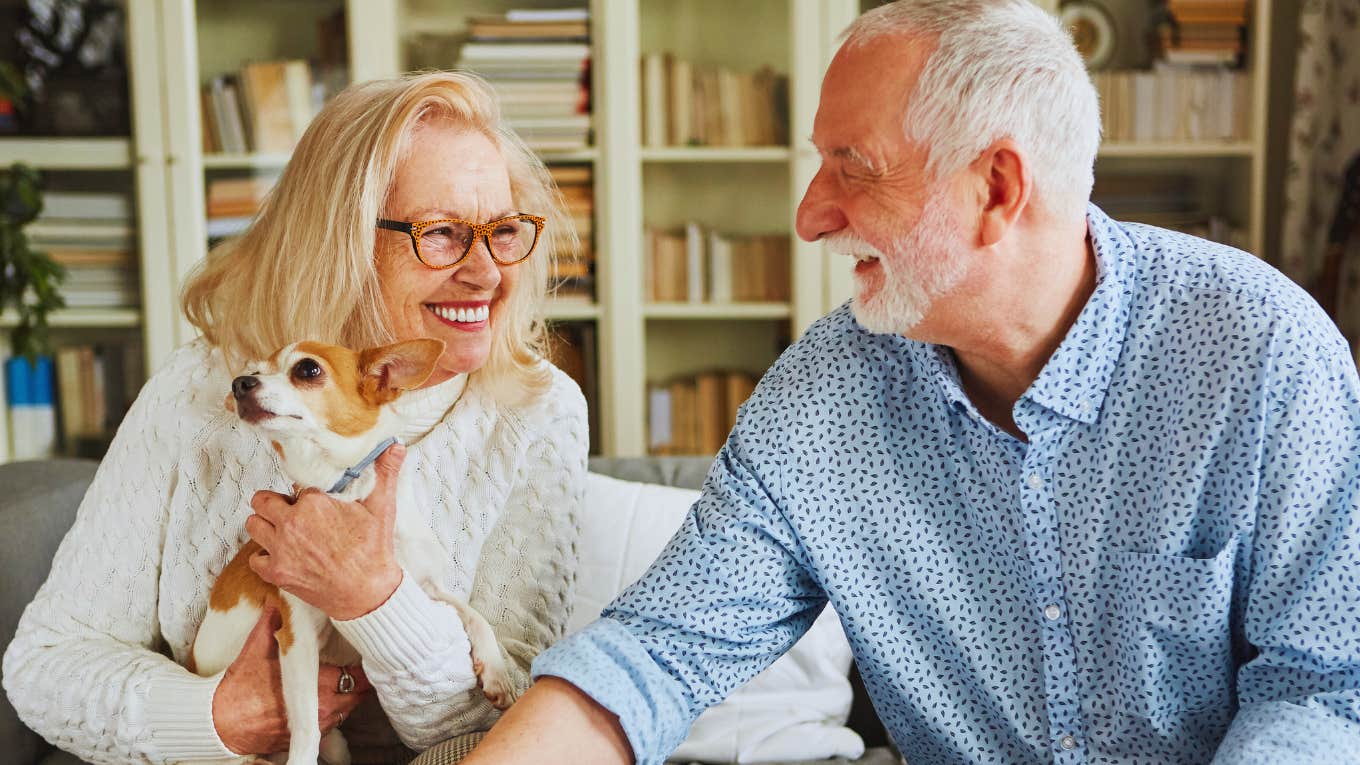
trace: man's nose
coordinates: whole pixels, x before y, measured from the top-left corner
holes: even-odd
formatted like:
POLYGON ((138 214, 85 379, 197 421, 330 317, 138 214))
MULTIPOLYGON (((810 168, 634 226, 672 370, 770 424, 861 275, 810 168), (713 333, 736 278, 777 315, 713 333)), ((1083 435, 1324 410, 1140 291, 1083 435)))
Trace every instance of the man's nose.
POLYGON ((796 218, 796 230, 799 237, 808 242, 814 242, 844 229, 848 224, 848 220, 837 203, 831 184, 826 180, 824 170, 819 170, 810 183, 798 208, 796 218))

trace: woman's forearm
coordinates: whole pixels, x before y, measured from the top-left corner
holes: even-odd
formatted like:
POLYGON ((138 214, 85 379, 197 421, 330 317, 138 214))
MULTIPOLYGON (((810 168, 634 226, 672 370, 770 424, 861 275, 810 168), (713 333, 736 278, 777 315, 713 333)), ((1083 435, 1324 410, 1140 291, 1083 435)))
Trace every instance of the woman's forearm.
POLYGON ((569 682, 555 677, 544 677, 535 682, 529 690, 498 722, 472 755, 463 761, 467 765, 538 765, 544 761, 565 765, 629 765, 634 762, 631 746, 616 716, 569 682))

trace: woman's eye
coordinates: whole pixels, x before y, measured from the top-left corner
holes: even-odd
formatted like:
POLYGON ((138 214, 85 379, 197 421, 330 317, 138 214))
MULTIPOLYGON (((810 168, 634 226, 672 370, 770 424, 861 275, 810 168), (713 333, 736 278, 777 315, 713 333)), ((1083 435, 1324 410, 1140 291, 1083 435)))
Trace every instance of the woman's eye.
POLYGON ((308 358, 300 361, 293 367, 292 376, 296 379, 310 379, 315 378, 321 375, 322 369, 316 361, 308 358))

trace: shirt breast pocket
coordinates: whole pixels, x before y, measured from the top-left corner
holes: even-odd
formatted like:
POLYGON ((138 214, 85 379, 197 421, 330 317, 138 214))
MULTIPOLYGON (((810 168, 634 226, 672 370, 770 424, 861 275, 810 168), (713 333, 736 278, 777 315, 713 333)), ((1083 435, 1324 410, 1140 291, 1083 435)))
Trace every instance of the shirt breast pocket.
POLYGON ((1115 675, 1112 683, 1124 712, 1148 718, 1230 704, 1235 670, 1230 623, 1237 538, 1210 559, 1138 552, 1110 551, 1103 553, 1111 600, 1109 612, 1115 675))

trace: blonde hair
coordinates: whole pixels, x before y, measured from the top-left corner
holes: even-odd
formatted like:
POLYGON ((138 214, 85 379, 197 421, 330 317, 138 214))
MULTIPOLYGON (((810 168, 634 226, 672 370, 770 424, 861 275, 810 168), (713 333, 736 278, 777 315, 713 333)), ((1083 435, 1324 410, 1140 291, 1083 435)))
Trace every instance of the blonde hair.
POLYGON ((310 124, 278 181, 245 233, 214 248, 188 279, 180 299, 187 319, 235 365, 262 358, 288 343, 309 339, 361 349, 394 341, 375 269, 376 224, 416 129, 438 123, 481 132, 493 141, 507 164, 513 200, 519 211, 544 215, 549 220, 533 257, 513 267, 521 270, 515 288, 501 299, 487 363, 470 377, 502 402, 524 401, 546 391, 552 378, 542 360, 545 339, 542 313, 553 256, 575 248, 575 236, 560 195, 542 162, 501 122, 499 106, 490 87, 477 76, 462 72, 434 72, 352 85, 332 99, 310 124))

